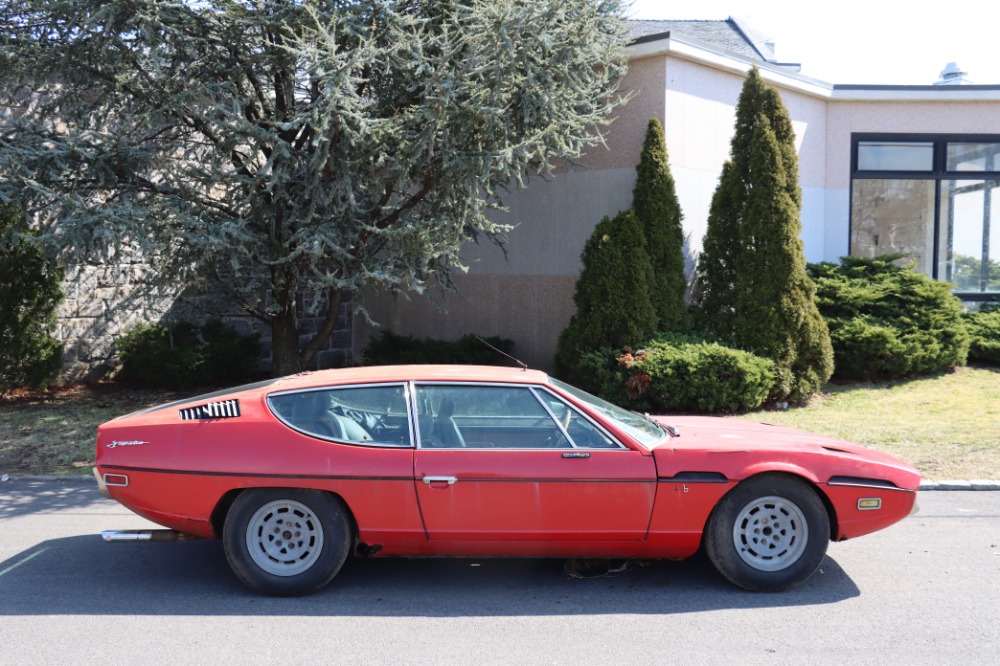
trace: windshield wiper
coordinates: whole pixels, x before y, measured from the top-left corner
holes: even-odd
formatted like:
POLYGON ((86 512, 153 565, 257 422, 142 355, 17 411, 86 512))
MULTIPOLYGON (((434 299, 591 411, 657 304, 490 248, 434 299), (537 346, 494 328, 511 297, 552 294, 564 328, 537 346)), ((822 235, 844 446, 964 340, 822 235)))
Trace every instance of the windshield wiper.
POLYGON ((632 412, 639 415, 640 415, 645 419, 658 427, 667 431, 672 438, 681 437, 675 426, 663 424, 655 420, 647 413, 632 412))
POLYGON ((665 425, 655 420, 647 413, 630 410, 632 414, 640 417, 652 424, 662 431, 665 430, 672 438, 680 436, 675 427, 670 425, 665 425))

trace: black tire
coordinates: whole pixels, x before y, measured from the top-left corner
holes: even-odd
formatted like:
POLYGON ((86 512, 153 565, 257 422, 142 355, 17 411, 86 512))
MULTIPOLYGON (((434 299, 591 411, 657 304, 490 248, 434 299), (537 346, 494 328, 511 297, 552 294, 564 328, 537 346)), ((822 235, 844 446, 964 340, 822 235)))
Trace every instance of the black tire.
POLYGON ((825 555, 830 537, 830 520, 823 502, 808 484, 791 476, 769 474, 750 478, 734 488, 717 505, 710 518, 705 534, 705 550, 717 570, 732 583, 747 590, 771 592, 786 590, 808 578, 819 566, 825 555))
POLYGON ((223 531, 223 541, 227 559, 233 571, 242 582, 258 593, 274 596, 293 596, 313 593, 328 584, 342 567, 350 550, 351 534, 346 507, 334 496, 316 490, 269 488, 247 490, 236 499, 227 516, 223 531))

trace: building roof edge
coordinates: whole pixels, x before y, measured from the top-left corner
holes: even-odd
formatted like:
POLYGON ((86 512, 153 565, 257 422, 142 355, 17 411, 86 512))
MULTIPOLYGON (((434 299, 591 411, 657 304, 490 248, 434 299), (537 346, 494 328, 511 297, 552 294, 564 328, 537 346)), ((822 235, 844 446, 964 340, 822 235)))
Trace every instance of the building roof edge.
POLYGON ((703 64, 724 71, 745 75, 751 67, 757 66, 763 78, 778 86, 795 90, 813 96, 836 101, 891 101, 934 102, 973 101, 987 102, 1000 101, 1000 85, 964 85, 960 86, 865 84, 834 84, 807 76, 796 70, 797 64, 784 65, 760 59, 748 58, 694 38, 668 32, 638 38, 629 43, 626 49, 630 60, 660 55, 668 55, 703 64))

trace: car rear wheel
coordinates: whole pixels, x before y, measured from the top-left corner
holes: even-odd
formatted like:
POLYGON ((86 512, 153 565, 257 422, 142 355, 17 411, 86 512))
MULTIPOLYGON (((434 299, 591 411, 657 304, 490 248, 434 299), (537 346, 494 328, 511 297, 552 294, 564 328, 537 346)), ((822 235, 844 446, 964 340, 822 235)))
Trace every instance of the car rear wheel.
POLYGON ((705 534, 705 549, 710 559, 722 575, 736 585, 752 591, 778 591, 790 588, 806 579, 817 569, 825 555, 830 536, 830 520, 823 503, 814 490, 803 481, 784 475, 765 475, 751 478, 740 484, 722 499, 713 513, 705 534))
POLYGON ((262 594, 281 596, 309 594, 322 588, 339 572, 350 550, 350 529, 345 507, 338 499, 326 493, 313 490, 273 488, 247 490, 236 499, 225 521, 223 539, 227 559, 236 576, 250 588, 262 594))

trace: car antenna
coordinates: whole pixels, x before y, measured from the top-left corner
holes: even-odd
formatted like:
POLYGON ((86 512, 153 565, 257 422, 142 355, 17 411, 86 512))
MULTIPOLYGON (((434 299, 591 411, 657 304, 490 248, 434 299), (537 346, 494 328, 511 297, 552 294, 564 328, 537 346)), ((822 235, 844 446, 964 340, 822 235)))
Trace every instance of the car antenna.
POLYGON ((499 349, 488 342, 476 334, 474 337, 489 348, 507 358, 513 361, 524 371, 528 370, 528 365, 509 354, 499 349))

